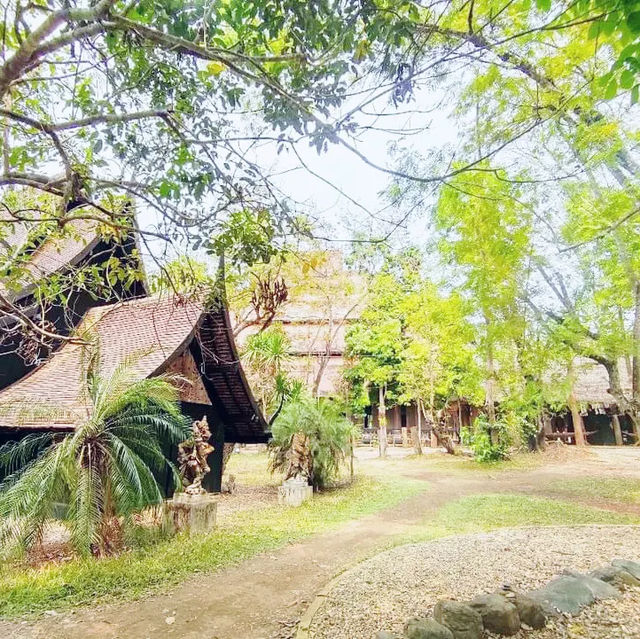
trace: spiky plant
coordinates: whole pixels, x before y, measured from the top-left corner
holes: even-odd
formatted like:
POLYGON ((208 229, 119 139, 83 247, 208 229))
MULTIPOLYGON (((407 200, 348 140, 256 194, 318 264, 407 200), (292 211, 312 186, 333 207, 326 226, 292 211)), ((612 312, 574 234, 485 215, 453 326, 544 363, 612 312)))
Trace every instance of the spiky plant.
POLYGON ((270 470, 281 471, 288 475, 290 466, 308 469, 310 482, 316 490, 326 486, 339 475, 340 468, 350 450, 351 440, 355 427, 342 413, 338 404, 330 400, 300 396, 285 406, 272 427, 272 439, 270 443, 270 470))
POLYGON ((0 468, 7 475, 0 486, 0 546, 28 548, 41 539, 45 525, 63 505, 62 521, 69 529, 72 544, 80 554, 112 554, 121 544, 123 537, 131 528, 133 514, 162 501, 162 494, 155 475, 169 471, 177 487, 180 480, 175 468, 163 453, 163 444, 181 442, 188 434, 188 423, 180 411, 173 378, 161 376, 137 381, 133 373, 133 364, 130 359, 118 367, 108 377, 100 377, 95 361, 84 374, 86 398, 91 407, 90 416, 69 433, 30 435, 17 442, 11 442, 0 448, 0 468))
POLYGON ((285 368, 290 358, 289 352, 290 342, 280 326, 270 326, 265 330, 249 337, 243 351, 243 356, 246 363, 253 391, 259 399, 263 414, 279 412, 287 380, 285 368))

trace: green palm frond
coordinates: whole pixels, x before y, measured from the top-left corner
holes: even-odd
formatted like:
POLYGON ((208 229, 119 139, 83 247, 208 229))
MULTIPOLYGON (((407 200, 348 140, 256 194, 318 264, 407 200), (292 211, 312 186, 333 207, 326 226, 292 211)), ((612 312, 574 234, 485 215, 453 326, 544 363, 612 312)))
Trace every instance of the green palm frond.
POLYGON ((0 472, 3 476, 10 475, 23 469, 32 461, 45 451, 51 444, 55 435, 50 432, 39 434, 30 434, 26 436, 18 442, 10 442, 0 447, 0 472))
POLYGON ((72 543, 80 553, 110 552, 110 536, 132 523, 132 514, 161 502, 163 496, 156 477, 169 473, 176 487, 181 484, 177 469, 166 457, 162 447, 183 441, 188 434, 190 424, 180 411, 176 383, 183 383, 182 378, 166 376, 140 380, 134 375, 135 357, 127 359, 108 376, 100 376, 99 357, 92 357, 85 375, 85 397, 91 401, 92 413, 70 433, 30 435, 20 441, 7 444, 0 449, 0 470, 7 474, 0 487, 0 545, 28 547, 39 540, 44 526, 61 503, 68 504, 62 520, 70 530, 72 543))

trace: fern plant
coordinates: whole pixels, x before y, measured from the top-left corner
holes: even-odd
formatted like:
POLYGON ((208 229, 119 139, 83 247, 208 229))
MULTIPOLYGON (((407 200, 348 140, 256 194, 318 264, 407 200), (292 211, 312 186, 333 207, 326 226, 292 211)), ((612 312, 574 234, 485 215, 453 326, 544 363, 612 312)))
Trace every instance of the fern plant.
POLYGON ((95 361, 84 375, 86 401, 91 406, 90 415, 70 433, 31 434, 17 442, 11 442, 0 448, 0 469, 6 476, 0 487, 0 544, 4 548, 15 547, 28 548, 41 539, 45 524, 63 507, 62 521, 69 528, 72 545, 80 554, 110 555, 121 546, 126 534, 132 530, 132 515, 149 506, 160 503, 163 497, 156 476, 168 472, 177 488, 180 481, 177 471, 163 452, 163 446, 179 442, 188 436, 188 420, 181 414, 173 378, 165 376, 139 380, 134 377, 132 361, 128 360, 106 377, 99 376, 95 361))

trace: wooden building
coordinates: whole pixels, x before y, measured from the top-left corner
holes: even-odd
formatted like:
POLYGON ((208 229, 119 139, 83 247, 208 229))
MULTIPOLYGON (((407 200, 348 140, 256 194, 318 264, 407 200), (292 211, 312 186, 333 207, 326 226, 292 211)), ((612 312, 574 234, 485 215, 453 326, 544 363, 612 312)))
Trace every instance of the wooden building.
MULTIPOLYGON (((120 242, 111 238, 106 239, 99 233, 97 221, 79 219, 68 223, 65 235, 53 238, 45 233, 38 233, 39 223, 10 223, 0 217, 0 224, 10 224, 10 232, 0 243, 0 268, 6 272, 17 264, 21 272, 18 289, 9 290, 4 282, 0 281, 0 297, 19 307, 33 322, 40 323, 43 318, 53 332, 66 336, 75 330, 89 308, 146 295, 147 290, 136 237, 131 236, 120 242), (114 258, 141 275, 126 286, 121 282, 106 287, 99 293, 81 288, 72 288, 66 292, 68 300, 64 305, 50 305, 43 308, 37 301, 35 294, 38 285, 55 275, 64 275, 76 270, 101 265, 114 258)), ((15 323, 8 314, 0 313, 0 390, 21 378, 45 359, 60 345, 60 341, 28 350, 24 347, 35 345, 26 343, 19 334, 15 334, 10 330, 15 323)))
MULTIPOLYGON (((632 444, 640 440, 640 433, 634 432, 634 427, 629 417, 622 414, 617 404, 617 400, 609 392, 609 381, 606 369, 595 361, 585 358, 576 358, 574 365, 576 378, 572 389, 588 445, 621 445, 632 444)), ((545 421, 545 437, 550 440, 559 439, 571 444, 575 444, 574 418, 568 406, 563 410, 554 413, 545 421)), ((619 364, 622 389, 627 397, 631 396, 632 381, 630 363, 622 359, 619 364)))
MULTIPOLYGON (((86 399, 85 364, 88 354, 98 353, 100 371, 105 377, 126 360, 131 361, 136 375, 142 379, 166 373, 178 373, 190 381, 179 388, 182 411, 195 420, 206 415, 212 432, 214 451, 209 458, 210 472, 205 481, 205 487, 212 491, 220 491, 224 443, 265 443, 269 438, 268 426, 256 404, 244 374, 236 349, 225 300, 213 305, 176 295, 148 296, 146 284, 142 281, 125 290, 113 291, 118 300, 96 300, 78 291, 61 317, 60 333, 82 336, 84 343, 64 341, 30 365, 18 363, 19 353, 5 345, 0 354, 0 443, 21 438, 32 432, 51 431, 68 432, 91 414, 91 405, 86 399)), ((80 226, 70 239, 52 246, 45 241, 33 253, 28 265, 34 274, 33 287, 40 278, 72 268, 79 264, 108 259, 113 255, 138 259, 134 237, 121 246, 101 239, 95 228, 80 226)), ((16 299, 30 310, 29 297, 33 289, 26 287, 16 299)), ((167 451, 175 460, 177 451, 167 451)))

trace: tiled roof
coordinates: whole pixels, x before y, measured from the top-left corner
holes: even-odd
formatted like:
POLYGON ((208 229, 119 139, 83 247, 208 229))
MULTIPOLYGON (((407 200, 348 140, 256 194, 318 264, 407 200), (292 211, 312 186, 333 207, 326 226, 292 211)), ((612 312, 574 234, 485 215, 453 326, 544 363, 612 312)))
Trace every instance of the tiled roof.
MULTIPOLYGON (((206 311, 200 303, 175 296, 161 298, 148 297, 89 310, 77 330, 79 336, 86 335, 99 346, 101 374, 106 377, 127 358, 131 358, 136 376, 141 379, 158 374, 188 347, 197 333, 203 359, 203 368, 213 401, 224 414, 226 424, 239 432, 240 442, 265 433, 266 425, 257 409, 239 366, 229 329, 226 310, 206 311)), ((68 429, 90 414, 90 407, 83 397, 82 373, 88 349, 84 345, 67 343, 44 364, 17 382, 0 392, 0 426, 7 428, 68 429), (47 406, 55 407, 55 412, 47 411, 47 406)))
MULTIPOLYGON (((63 236, 46 240, 32 252, 23 268, 26 272, 21 283, 23 288, 13 297, 20 298, 27 294, 35 282, 58 271, 76 263, 84 256, 99 239, 96 222, 92 220, 78 219, 67 223, 67 233, 63 236)), ((15 230, 4 240, 19 250, 28 238, 28 230, 25 226, 13 225, 15 230)), ((7 248, 1 254, 7 255, 7 248)), ((0 283, 0 289, 4 288, 0 283)))
MULTIPOLYGON (((191 335, 203 311, 192 303, 178 304, 175 299, 144 298, 89 310, 78 329, 78 335, 86 335, 99 346, 101 375, 107 376, 128 357, 133 359, 133 368, 141 379, 152 375, 191 335)), ((82 377, 88 348, 80 344, 65 345, 44 364, 17 382, 0 392, 0 424, 7 426, 25 426, 68 427, 86 415, 88 409, 82 399, 83 390, 82 377), (49 416, 33 419, 28 408, 34 405, 50 406, 65 410, 67 414, 53 419, 49 416)))

